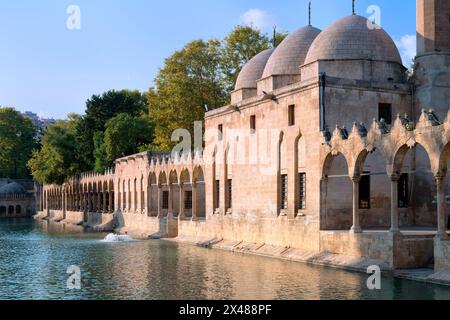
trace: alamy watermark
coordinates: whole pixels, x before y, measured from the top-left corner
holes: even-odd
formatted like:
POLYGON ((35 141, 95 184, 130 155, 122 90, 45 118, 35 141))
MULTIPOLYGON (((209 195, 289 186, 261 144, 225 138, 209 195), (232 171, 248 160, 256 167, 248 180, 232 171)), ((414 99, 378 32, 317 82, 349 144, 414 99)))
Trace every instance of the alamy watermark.
POLYGON ((370 290, 381 290, 381 269, 378 265, 369 266, 366 273, 370 275, 367 281, 367 288, 370 290))
POLYGON ((66 10, 66 13, 69 15, 66 21, 66 26, 68 30, 80 30, 81 28, 81 10, 79 6, 77 5, 69 5, 66 10))
POLYGON ((67 279, 67 289, 72 290, 81 290, 81 268, 75 265, 73 265, 68 267, 66 273, 71 276, 67 279))

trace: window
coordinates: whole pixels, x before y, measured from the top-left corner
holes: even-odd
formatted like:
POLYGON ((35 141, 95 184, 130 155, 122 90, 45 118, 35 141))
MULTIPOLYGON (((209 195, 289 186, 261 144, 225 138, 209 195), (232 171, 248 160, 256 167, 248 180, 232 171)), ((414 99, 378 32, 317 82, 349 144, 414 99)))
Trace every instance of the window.
POLYGON ((220 180, 216 180, 215 183, 215 209, 221 208, 220 207, 220 180))
POLYGON ((184 205, 185 209, 189 209, 188 210, 192 209, 192 191, 185 191, 184 198, 184 205))
POLYGON ((283 210, 289 209, 288 208, 288 176, 286 175, 281 175, 281 205, 280 209, 283 210))
POLYGON ((288 125, 290 126, 294 126, 295 124, 295 105, 290 105, 288 108, 288 125))
POLYGON ((21 213, 22 209, 21 211, 21 207, 22 206, 18 205, 16 207, 16 214, 21 214, 22 212, 21 213))
POLYGON ((392 123, 392 106, 391 104, 383 103, 379 103, 379 119, 377 120, 385 119, 383 120, 387 123, 385 124, 391 125, 392 123))
POLYGON ((227 194, 227 209, 231 209, 232 207, 232 181, 230 178, 227 183, 227 189, 228 193, 227 194))
POLYGON ((370 173, 364 173, 359 183, 359 208, 362 209, 370 209, 370 173))
POLYGON ((163 209, 167 210, 169 207, 169 192, 167 191, 163 191, 162 196, 163 197, 162 202, 162 209, 163 209))
POLYGON ((253 114, 250 118, 250 130, 251 134, 254 134, 256 131, 256 116, 254 115, 253 114))
POLYGON ((221 124, 219 125, 218 126, 218 141, 222 141, 223 137, 223 125, 221 124))
POLYGON ((306 209, 306 173, 299 173, 299 209, 306 209))
POLYGON ((9 215, 13 215, 14 213, 14 206, 9 206, 8 209, 8 213, 9 215))
POLYGON ((409 204, 408 203, 408 190, 409 176, 407 173, 402 173, 398 182, 398 207, 401 208, 407 208, 409 204))

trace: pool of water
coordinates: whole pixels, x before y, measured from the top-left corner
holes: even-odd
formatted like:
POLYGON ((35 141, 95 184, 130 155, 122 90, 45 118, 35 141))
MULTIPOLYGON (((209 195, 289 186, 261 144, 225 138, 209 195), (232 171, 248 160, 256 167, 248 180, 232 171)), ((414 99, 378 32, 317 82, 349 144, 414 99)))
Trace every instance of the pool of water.
POLYGON ((300 263, 200 248, 190 245, 157 240, 119 243, 106 243, 102 241, 106 234, 77 232, 64 230, 60 224, 40 223, 28 220, 0 220, 0 299, 179 299, 365 299, 450 299, 450 288, 385 277, 382 280, 382 289, 373 291, 366 288, 367 275, 328 268, 304 265, 300 263), (73 265, 78 266, 81 272, 81 289, 70 290, 67 286, 67 268, 73 265))

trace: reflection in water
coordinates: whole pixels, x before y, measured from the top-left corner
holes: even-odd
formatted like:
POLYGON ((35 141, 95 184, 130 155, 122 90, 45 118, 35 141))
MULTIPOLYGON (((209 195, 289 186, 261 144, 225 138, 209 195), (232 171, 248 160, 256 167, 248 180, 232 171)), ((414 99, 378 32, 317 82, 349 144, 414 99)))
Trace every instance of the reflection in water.
POLYGON ((81 232, 80 228, 45 222, 37 223, 25 220, 2 220, 0 224, 0 287, 0 299, 450 299, 450 288, 419 283, 387 277, 383 278, 382 291, 369 291, 366 287, 367 275, 285 261, 199 248, 193 246, 162 241, 142 241, 126 243, 108 243, 100 241, 107 235, 81 232), (82 290, 71 291, 66 288, 67 268, 72 265, 80 266, 82 274, 82 290))

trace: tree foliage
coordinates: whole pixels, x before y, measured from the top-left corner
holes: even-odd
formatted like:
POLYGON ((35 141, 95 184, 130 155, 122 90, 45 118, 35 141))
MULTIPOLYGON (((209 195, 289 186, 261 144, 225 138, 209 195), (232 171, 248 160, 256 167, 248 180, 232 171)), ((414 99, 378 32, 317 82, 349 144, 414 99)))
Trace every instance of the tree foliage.
POLYGON ((138 116, 147 111, 147 103, 146 96, 138 91, 121 90, 121 91, 110 90, 100 95, 93 95, 86 103, 86 113, 78 124, 77 129, 77 138, 80 149, 80 153, 82 156, 82 161, 81 165, 84 170, 90 170, 95 166, 94 147, 94 135, 98 132, 104 132, 107 121, 121 113, 126 113, 132 116, 138 116))
POLYGON ((77 143, 76 134, 76 130, 81 120, 80 116, 71 114, 67 120, 57 122, 46 129, 42 137, 42 148, 38 151, 34 151, 32 156, 28 163, 34 179, 40 183, 45 184, 56 184, 61 185, 67 178, 72 176, 80 171, 79 147, 77 143))
POLYGON ((181 50, 174 53, 170 58, 166 59, 164 68, 161 69, 155 80, 156 87, 151 89, 147 96, 149 103, 150 116, 155 122, 155 143, 161 150, 170 150, 173 145, 170 140, 172 132, 176 129, 192 129, 194 121, 203 119, 205 107, 212 109, 219 107, 225 104, 227 100, 227 96, 223 86, 222 75, 220 67, 221 59, 221 49, 220 42, 216 40, 203 41, 198 40, 188 44, 181 50))
POLYGON ((9 177, 15 179, 29 178, 29 172, 27 166, 27 162, 31 155, 36 143, 35 136, 37 131, 31 121, 12 108, 4 108, 0 108, 0 177, 9 177))
POLYGON ((153 140, 153 131, 152 124, 148 116, 134 117, 128 114, 122 113, 113 118, 107 122, 104 137, 104 148, 107 162, 111 163, 117 159, 124 156, 134 154, 142 151, 141 147, 150 145, 153 140))

